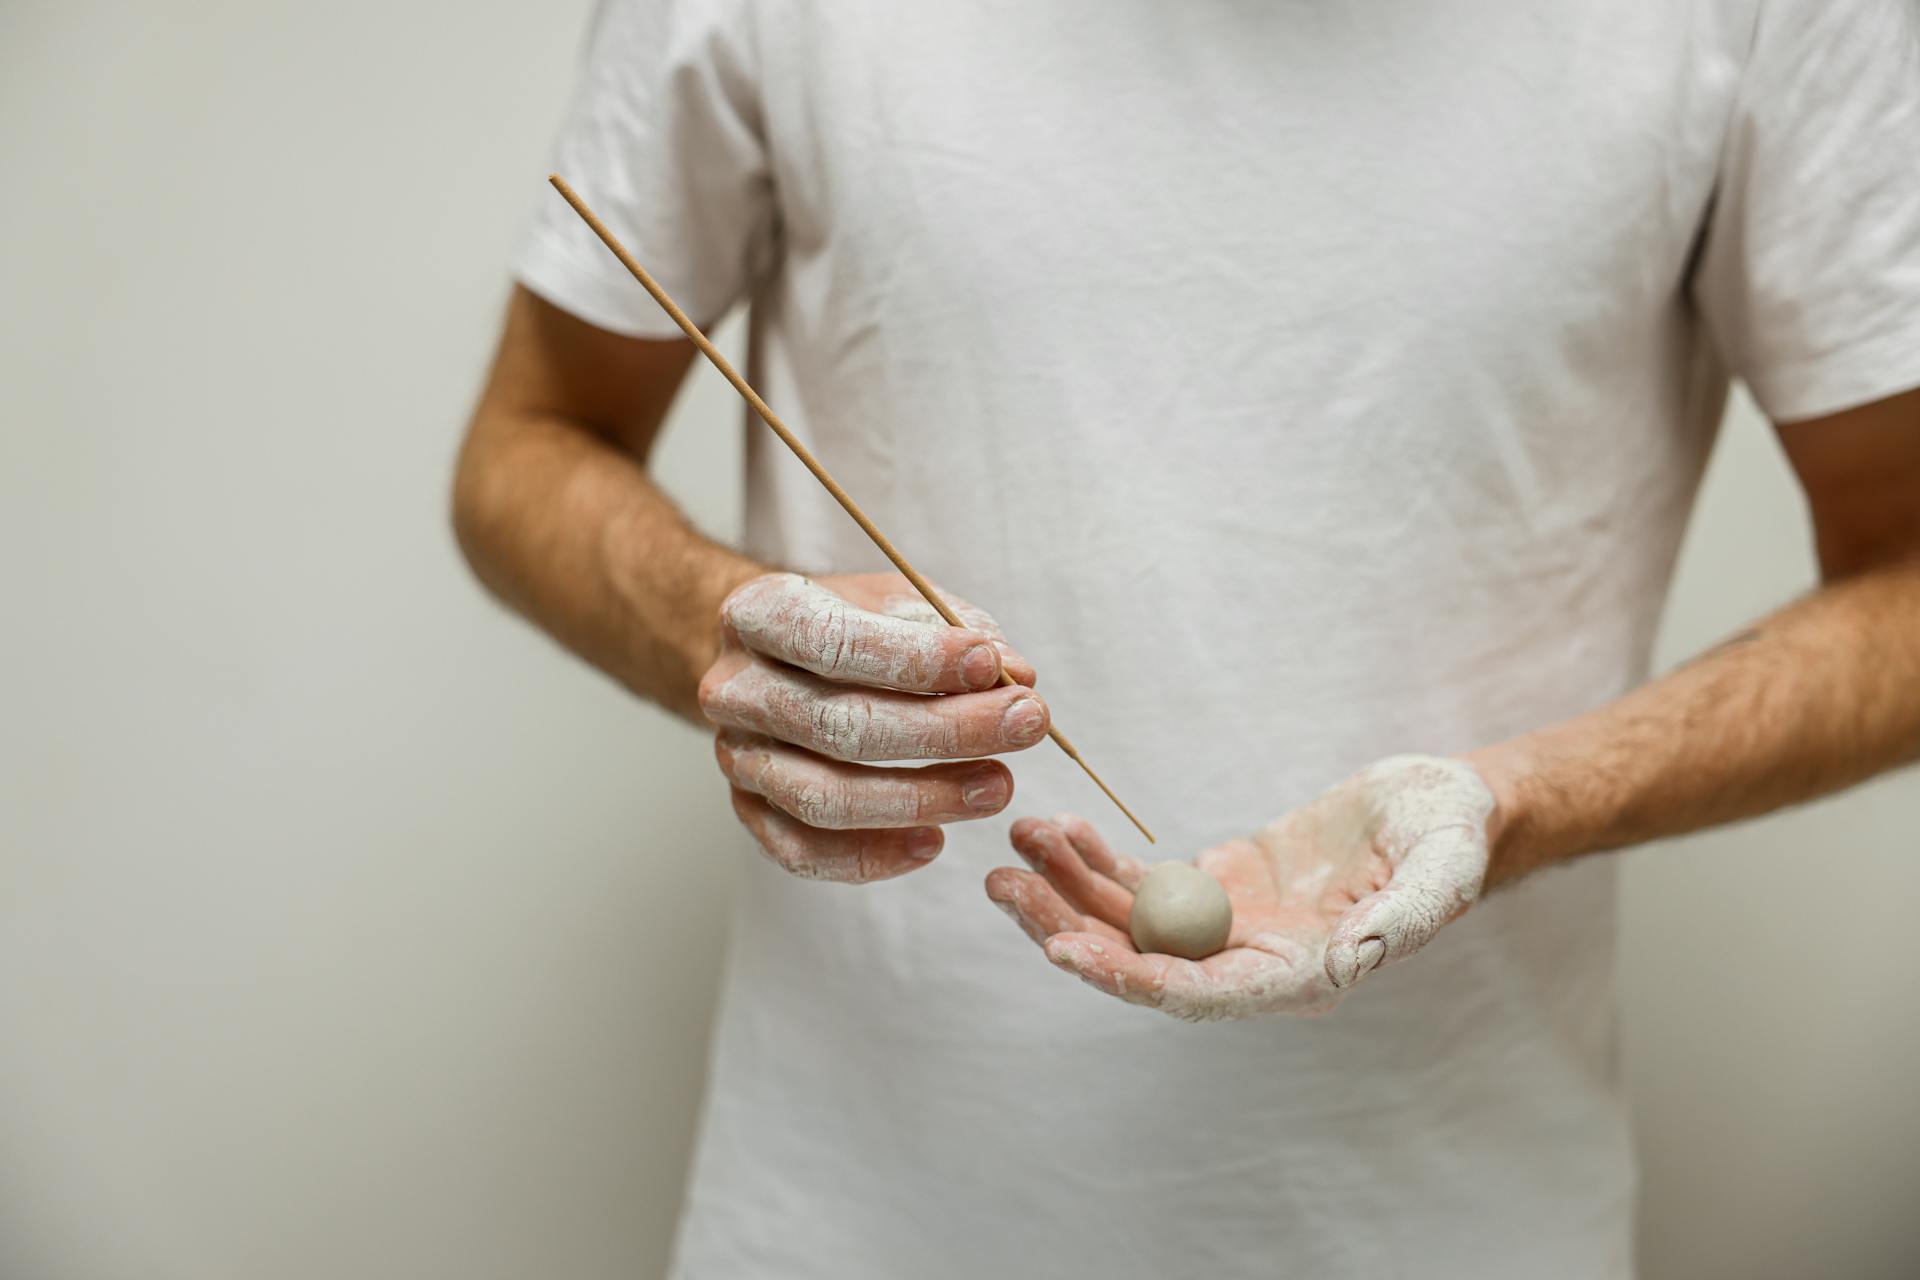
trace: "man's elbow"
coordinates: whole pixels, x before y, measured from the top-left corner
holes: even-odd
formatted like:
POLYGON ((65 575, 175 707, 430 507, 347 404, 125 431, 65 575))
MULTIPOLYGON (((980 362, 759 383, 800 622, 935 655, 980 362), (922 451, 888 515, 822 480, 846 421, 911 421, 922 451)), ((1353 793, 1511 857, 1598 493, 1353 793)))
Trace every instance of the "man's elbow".
POLYGON ((448 516, 455 541, 470 569, 487 587, 494 587, 490 571, 492 551, 497 548, 504 519, 497 442, 483 423, 477 420, 469 430, 456 459, 447 501, 448 516))

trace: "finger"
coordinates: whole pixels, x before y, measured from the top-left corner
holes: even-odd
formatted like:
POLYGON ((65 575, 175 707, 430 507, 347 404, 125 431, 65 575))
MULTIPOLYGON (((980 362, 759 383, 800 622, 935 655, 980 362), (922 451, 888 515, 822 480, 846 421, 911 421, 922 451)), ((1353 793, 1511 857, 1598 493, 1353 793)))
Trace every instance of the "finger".
POLYGON ((1042 874, 1078 910, 1123 932, 1127 931, 1134 895, 1116 882, 1090 870, 1063 831, 1055 823, 1025 817, 1014 824, 1009 835, 1013 846, 1034 870, 1042 874))
POLYGON ((735 786, 763 797, 781 811, 811 827, 836 830, 905 827, 982 818, 1004 809, 1013 794, 1013 778, 1006 766, 995 761, 934 765, 917 768, 883 768, 834 761, 765 737, 724 730, 716 737, 715 749, 722 771, 735 786))
POLYGON ((1054 933, 1068 931, 1077 927, 1076 914, 1049 887, 1043 892, 1022 883, 1021 877, 1036 879, 1031 873, 1003 867, 990 871, 985 882, 987 896, 1011 918, 1032 941, 1043 946, 1054 933))
POLYGON ((944 838, 938 827, 927 826, 873 831, 830 831, 809 827, 772 807, 765 799, 734 787, 731 800, 737 817, 755 838, 765 854, 784 869, 800 878, 848 883, 862 883, 892 878, 923 867, 940 853, 944 838))
POLYGON ((1112 946, 1100 935, 1088 931, 1058 934, 1046 940, 1045 951, 1050 963, 1073 974, 1088 985, 1130 1003, 1159 1008, 1168 957, 1143 955, 1131 949, 1112 946))
POLYGON ((1031 747, 1045 735, 1049 723, 1046 703, 1028 689, 1013 687, 937 697, 844 685, 748 654, 731 654, 719 658, 700 683, 700 702, 704 715, 717 726, 764 735, 802 747, 832 759, 845 761, 976 758, 1031 747))
POLYGON ((1439 929, 1465 911, 1478 894, 1485 868, 1485 837, 1480 827, 1461 825, 1428 832, 1410 849, 1384 888, 1362 899, 1343 915, 1329 936, 1325 964, 1327 974, 1337 987, 1347 989, 1374 970, 1406 958, 1430 942, 1439 929))
POLYGON ((1129 891, 1137 890, 1147 871, 1146 865, 1133 857, 1114 852, 1090 822, 1075 815, 1063 814, 1054 818, 1054 824, 1062 830, 1072 846, 1091 870, 1116 882, 1129 891))
POLYGON ((1031 688, 1037 684, 1037 672, 1032 662, 1006 642, 995 640, 994 644, 1003 669, 1015 684, 1031 688))
POLYGON ((915 692, 961 692, 993 688, 1000 676, 1001 658, 992 636, 981 630, 950 627, 936 617, 933 626, 862 608, 809 579, 793 574, 770 574, 752 580, 731 593, 721 605, 722 620, 747 648, 834 681, 915 692))
POLYGON ((987 878, 988 897, 1014 918, 1035 942, 1043 944, 1052 934, 1090 932, 1122 946, 1132 947, 1125 933, 1101 921, 1085 916, 1064 899, 1044 878, 1030 871, 1008 867, 995 869, 987 878))
POLYGON ((1315 989, 1316 980, 1284 957, 1252 948, 1237 948, 1197 962, 1153 954, 1142 955, 1101 945, 1085 934, 1056 936, 1046 944, 1049 959, 1097 988, 1130 1002, 1147 1005, 1183 1020, 1196 1022, 1240 1019, 1269 1012, 1320 1012, 1329 1001, 1315 989))
MULTIPOLYGON (((941 589, 941 597, 967 627, 990 636, 1008 674, 1017 684, 1032 687, 1038 679, 1033 664, 1011 646, 997 621, 988 613, 960 597, 941 589)), ((890 597, 883 603, 882 611, 892 616, 933 626, 949 626, 944 617, 920 596, 903 594, 890 597)))

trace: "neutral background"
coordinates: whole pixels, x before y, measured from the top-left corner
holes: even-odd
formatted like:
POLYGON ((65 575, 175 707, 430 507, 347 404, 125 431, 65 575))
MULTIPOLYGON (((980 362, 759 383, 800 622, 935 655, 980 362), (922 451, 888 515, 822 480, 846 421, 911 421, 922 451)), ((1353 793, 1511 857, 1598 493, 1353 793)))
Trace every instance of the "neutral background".
MULTIPOLYGON (((449 459, 494 332, 511 234, 538 187, 587 6, 354 0, 139 6, 60 0, 0 4, 0 617, 0 1276, 29 1280, 632 1278, 656 1273, 667 1248, 692 1127, 735 839, 703 739, 626 697, 487 604, 457 561, 443 513, 449 459)), ((1920 1275, 1919 946, 1908 927, 1920 889, 1920 779, 1910 774, 1810 810, 1630 858, 1623 967, 1629 1052, 1645 1168, 1642 1257, 1648 1277, 1920 1275)), ((1661 647, 1670 662, 1810 582, 1803 512, 1763 425, 1743 408, 1730 421, 1689 544, 1661 647)), ((701 373, 663 447, 664 476, 709 529, 733 529, 740 418, 717 376, 701 373)))

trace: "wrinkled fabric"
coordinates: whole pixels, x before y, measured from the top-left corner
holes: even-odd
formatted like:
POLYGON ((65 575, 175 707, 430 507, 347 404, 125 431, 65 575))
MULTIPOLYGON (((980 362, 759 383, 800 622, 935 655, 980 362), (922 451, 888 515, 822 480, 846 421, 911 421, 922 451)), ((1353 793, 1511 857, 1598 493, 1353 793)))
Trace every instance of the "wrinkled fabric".
MULTIPOLYGON (((1592 707, 1645 678, 1658 612, 1732 371, 1780 418, 1810 417, 1920 384, 1920 183, 1914 7, 1905 0, 1587 0, 1558 4, 902 3, 608 2, 555 162, 698 321, 752 300, 752 380, 923 572, 991 610, 1039 671, 1057 721, 1178 857, 1254 828, 1381 755, 1459 752, 1592 707)), ((743 875, 677 1277, 1617 1276, 1629 1273, 1632 1169, 1613 1014, 1614 865, 1597 858, 1497 894, 1325 1017, 1192 1027, 1098 996, 1049 966, 982 895, 1013 815, 1080 811, 1126 852, 1149 852, 1069 762, 1046 746, 1011 759, 1019 788, 1007 817, 949 828, 949 849, 926 871, 858 889, 796 881, 736 841, 648 856, 739 857, 743 875)), ((865 539, 767 432, 748 428, 748 549, 805 573, 884 567, 865 539)), ((516 263, 527 286, 599 326, 651 338, 677 332, 560 202, 544 194, 516 263)))

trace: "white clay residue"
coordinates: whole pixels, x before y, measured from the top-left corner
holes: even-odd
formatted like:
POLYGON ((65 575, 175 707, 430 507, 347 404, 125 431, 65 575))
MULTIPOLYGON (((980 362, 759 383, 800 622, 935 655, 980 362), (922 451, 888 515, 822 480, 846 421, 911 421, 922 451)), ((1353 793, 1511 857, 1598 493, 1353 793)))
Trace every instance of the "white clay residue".
POLYGON ((1338 922, 1327 943, 1326 972, 1338 987, 1347 988, 1380 965, 1405 958, 1428 943, 1443 926, 1464 911, 1478 896, 1487 868, 1486 822, 1494 810, 1494 798, 1479 775, 1463 762, 1438 757, 1398 756, 1376 762, 1353 780, 1371 842, 1392 866, 1392 878, 1384 889, 1361 901, 1338 922))
POLYGON ((750 662, 714 691, 707 709, 709 716, 729 725, 800 744, 835 759, 857 761, 922 759, 953 756, 959 744, 959 730, 954 720, 915 704, 926 700, 898 694, 874 696, 854 688, 838 688, 798 673, 757 661, 750 662))
POLYGON ((862 770, 857 782, 841 776, 843 769, 808 754, 729 732, 721 740, 730 757, 730 774, 737 784, 772 801, 778 808, 812 827, 828 829, 860 829, 910 826, 921 821, 925 792, 914 780, 887 770, 862 770))
POLYGON ((905 689, 929 688, 951 649, 947 626, 925 602, 918 602, 932 621, 863 609, 802 576, 778 573, 749 582, 726 600, 725 617, 747 646, 837 681, 905 689))

